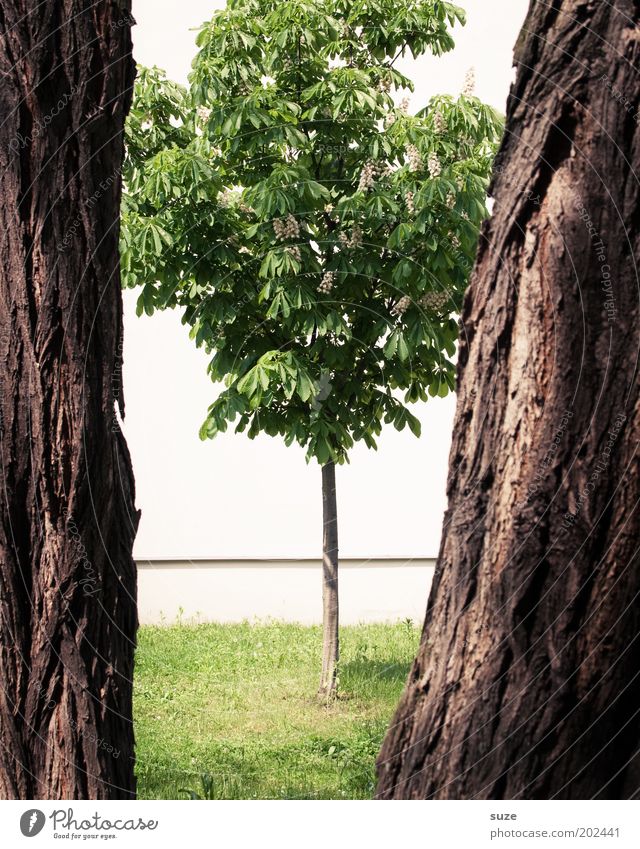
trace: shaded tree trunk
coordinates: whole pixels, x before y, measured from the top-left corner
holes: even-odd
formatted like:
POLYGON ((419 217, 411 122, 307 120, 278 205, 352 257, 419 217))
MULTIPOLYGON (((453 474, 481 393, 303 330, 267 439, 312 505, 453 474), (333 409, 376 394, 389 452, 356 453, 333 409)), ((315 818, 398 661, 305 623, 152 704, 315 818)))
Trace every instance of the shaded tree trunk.
POLYGON ((533 1, 516 53, 518 74, 508 105, 507 130, 493 182, 494 214, 483 230, 477 263, 465 302, 459 360, 459 393, 448 481, 449 509, 419 653, 379 758, 379 796, 386 798, 628 798, 640 794, 640 572, 638 344, 640 340, 638 296, 640 128, 638 2, 597 3, 584 0, 533 1), (616 89, 630 101, 621 104, 616 89))
POLYGON ((0 666, 4 674, 0 694, 0 798, 130 798, 136 793, 133 770, 132 691, 133 654, 137 624, 135 567, 131 551, 138 521, 129 455, 115 413, 116 405, 124 415, 121 381, 122 310, 118 247, 122 132, 135 72, 131 54, 129 1, 46 0, 38 4, 7 0, 0 7, 1 124, 0 129, 1 258, 0 295, 0 387, 2 487, 0 498, 0 666))
POLYGON ((338 532, 335 469, 335 464, 331 462, 322 466, 323 526, 323 643, 321 680, 318 694, 323 698, 335 696, 337 685, 337 672, 339 656, 339 605, 338 582, 338 532))

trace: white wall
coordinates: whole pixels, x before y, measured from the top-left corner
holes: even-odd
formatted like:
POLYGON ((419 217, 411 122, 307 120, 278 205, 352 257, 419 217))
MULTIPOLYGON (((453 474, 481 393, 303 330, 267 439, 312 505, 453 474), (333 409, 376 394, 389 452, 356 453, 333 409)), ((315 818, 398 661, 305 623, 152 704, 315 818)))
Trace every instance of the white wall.
MULTIPOLYGON (((226 434, 213 442, 201 443, 196 433, 216 392, 205 372, 207 358, 193 346, 174 312, 140 318, 135 317, 136 293, 126 292, 124 373, 127 416, 124 429, 131 449, 142 519, 134 553, 139 559, 157 557, 316 557, 321 543, 320 471, 316 465, 306 466, 302 451, 265 436, 252 442, 243 435, 226 434)), ((353 453, 352 465, 338 470, 341 552, 345 557, 430 557, 437 553, 445 501, 445 483, 454 399, 433 400, 416 411, 424 425, 422 439, 386 428, 377 454, 359 446, 353 453)), ((460 0, 469 13, 469 24, 457 32, 458 49, 441 59, 423 58, 413 66, 408 60, 401 67, 418 82, 411 109, 418 109, 434 92, 458 93, 468 66, 476 65, 479 96, 503 109, 511 77, 511 51, 528 4, 527 0, 460 0)), ((218 0, 134 0, 134 42, 137 61, 166 68, 173 78, 185 81, 192 56, 195 33, 188 28, 197 26, 223 4, 218 0)))
MULTIPOLYGON (((321 474, 317 464, 306 465, 302 449, 265 436, 253 440, 230 432, 203 443, 196 433, 217 390, 206 374, 207 357, 193 346, 177 314, 170 312, 137 319, 134 313, 135 293, 127 292, 124 361, 126 412, 124 430, 131 449, 142 519, 135 549, 136 558, 175 557, 315 557, 320 551, 322 531, 321 474)), ((423 436, 420 440, 389 427, 383 433, 378 453, 359 445, 353 453, 351 464, 337 470, 340 542, 342 556, 433 556, 437 551, 445 499, 444 490, 454 396, 422 406, 423 436)))
MULTIPOLYGON (((185 620, 228 622, 270 618, 306 624, 316 624, 322 621, 321 589, 322 585, 321 566, 317 560, 267 561, 248 560, 163 561, 139 562, 139 613, 142 624, 172 624, 181 616, 185 620)), ((340 567, 340 617, 342 625, 374 622, 397 621, 409 618, 421 626, 424 617, 434 564, 431 560, 378 560, 342 560, 340 567)))

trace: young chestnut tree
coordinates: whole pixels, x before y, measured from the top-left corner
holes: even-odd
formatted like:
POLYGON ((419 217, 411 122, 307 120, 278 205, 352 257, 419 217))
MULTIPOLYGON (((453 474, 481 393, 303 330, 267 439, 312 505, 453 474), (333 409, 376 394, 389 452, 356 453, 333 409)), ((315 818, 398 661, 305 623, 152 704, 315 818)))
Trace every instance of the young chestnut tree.
POLYGON ((407 98, 398 107, 391 93, 413 91, 413 84, 394 65, 407 51, 415 57, 428 51, 438 55, 453 48, 450 26, 465 19, 461 9, 444 1, 340 0, 235 0, 200 29, 189 90, 169 82, 158 69, 141 70, 128 126, 122 262, 125 286, 142 286, 138 312, 179 306, 194 340, 213 354, 209 369, 212 380, 225 382, 201 429, 201 438, 212 438, 232 423, 252 438, 262 432, 298 443, 321 465, 324 515, 323 566, 324 635, 321 695, 335 692, 338 655, 338 548, 334 464, 345 462, 355 440, 374 448, 384 422, 420 434, 420 423, 407 405, 452 391, 458 313, 476 247, 492 160, 502 127, 499 115, 474 97, 471 72, 460 97, 438 96, 416 114, 409 114, 407 98))

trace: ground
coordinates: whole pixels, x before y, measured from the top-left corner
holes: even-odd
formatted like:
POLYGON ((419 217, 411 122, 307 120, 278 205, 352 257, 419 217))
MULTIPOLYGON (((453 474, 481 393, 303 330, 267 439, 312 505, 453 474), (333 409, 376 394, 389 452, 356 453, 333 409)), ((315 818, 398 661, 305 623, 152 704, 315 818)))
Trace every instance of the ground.
POLYGON ((320 628, 281 623, 223 625, 211 624, 141 627, 137 654, 134 705, 138 763, 137 768, 139 798, 266 798, 271 799, 370 798, 374 790, 376 756, 385 730, 392 717, 419 641, 419 630, 409 621, 396 624, 346 627, 341 630, 340 698, 330 706, 319 703, 315 695, 319 680, 321 639, 320 628))

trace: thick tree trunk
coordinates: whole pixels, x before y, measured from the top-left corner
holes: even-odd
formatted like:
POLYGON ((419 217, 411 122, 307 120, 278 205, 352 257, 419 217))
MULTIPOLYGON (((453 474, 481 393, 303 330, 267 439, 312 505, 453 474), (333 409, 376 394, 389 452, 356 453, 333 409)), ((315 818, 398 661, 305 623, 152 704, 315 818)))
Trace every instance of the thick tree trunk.
POLYGON ((130 36, 130 2, 53 0, 30 4, 19 0, 4 0, 0 9, 1 124, 0 129, 1 260, 0 293, 0 376, 2 491, 0 498, 0 665, 3 677, 0 693, 0 798, 129 798, 134 795, 132 709, 133 655, 137 623, 135 567, 131 551, 138 521, 129 455, 114 412, 117 405, 123 415, 121 383, 122 315, 118 247, 122 132, 134 75, 130 36))
POLYGON ((323 526, 323 637, 322 668, 319 692, 319 697, 328 698, 335 696, 337 685, 337 674, 339 655, 339 605, 338 582, 338 530, 335 473, 335 464, 331 462, 322 466, 323 526))
POLYGON ((640 323, 638 299, 640 128, 638 2, 619 0, 614 4, 581 0, 533 1, 517 51, 518 76, 510 98, 506 133, 493 186, 495 213, 484 229, 477 264, 464 307, 459 362, 459 394, 448 482, 449 510, 419 654, 379 759, 379 795, 385 798, 627 798, 640 793, 640 633, 639 394, 637 366, 640 323))

